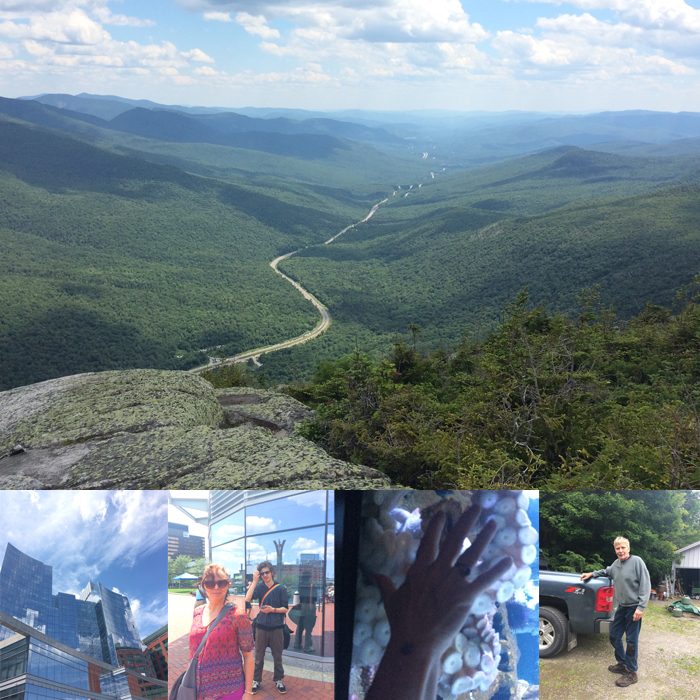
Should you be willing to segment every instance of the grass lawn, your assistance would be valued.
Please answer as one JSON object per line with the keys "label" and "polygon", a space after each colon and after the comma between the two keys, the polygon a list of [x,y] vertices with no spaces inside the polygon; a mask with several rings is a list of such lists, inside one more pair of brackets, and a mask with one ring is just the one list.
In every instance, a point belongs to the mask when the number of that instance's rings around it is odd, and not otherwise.
{"label": "grass lawn", "polygon": [[195,591],[197,589],[188,589],[168,588],[168,593],[178,594],[189,595],[190,593]]}

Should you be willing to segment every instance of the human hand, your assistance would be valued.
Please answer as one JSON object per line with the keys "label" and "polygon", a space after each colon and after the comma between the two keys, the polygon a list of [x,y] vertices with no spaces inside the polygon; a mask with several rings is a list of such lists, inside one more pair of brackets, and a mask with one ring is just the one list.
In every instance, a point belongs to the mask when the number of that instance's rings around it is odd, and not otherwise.
{"label": "human hand", "polygon": [[639,609],[636,609],[633,616],[633,621],[635,622],[641,620],[643,615],[643,611]]}
{"label": "human hand", "polygon": [[584,581],[587,580],[592,577],[592,573],[583,573],[580,578],[580,580]]}
{"label": "human hand", "polygon": [[269,605],[265,605],[260,608],[261,613],[262,612],[267,613],[275,612],[273,611],[276,609]]}
{"label": "human hand", "polygon": [[260,578],[260,574],[258,570],[255,570],[253,573],[253,585],[257,584]]}
{"label": "human hand", "polygon": [[463,626],[474,601],[513,565],[513,560],[507,556],[470,583],[464,572],[476,566],[481,555],[496,533],[497,525],[493,520],[487,523],[467,550],[460,555],[464,540],[482,510],[476,504],[463,513],[441,545],[440,540],[445,523],[445,513],[439,512],[432,518],[420,543],[415,561],[407,572],[405,581],[398,590],[388,576],[376,575],[375,580],[380,590],[390,626],[392,645],[399,645],[409,653],[412,647],[417,647],[439,656],[447,649]]}

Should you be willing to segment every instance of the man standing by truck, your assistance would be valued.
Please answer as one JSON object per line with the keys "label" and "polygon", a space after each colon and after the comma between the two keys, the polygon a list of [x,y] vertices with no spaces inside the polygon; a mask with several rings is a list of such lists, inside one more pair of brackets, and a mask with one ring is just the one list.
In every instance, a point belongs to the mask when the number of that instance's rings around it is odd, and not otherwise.
{"label": "man standing by truck", "polygon": [[[649,599],[651,587],[649,574],[645,564],[641,558],[630,554],[630,543],[625,537],[618,537],[613,541],[617,558],[613,564],[605,569],[582,574],[580,579],[584,581],[592,577],[606,576],[613,579],[615,587],[615,597],[618,605],[613,622],[610,628],[610,641],[615,650],[616,664],[608,667],[609,672],[623,674],[616,682],[617,686],[626,687],[637,682],[637,669],[638,642],[643,614]],[[622,641],[623,634],[626,639],[626,650]]]}

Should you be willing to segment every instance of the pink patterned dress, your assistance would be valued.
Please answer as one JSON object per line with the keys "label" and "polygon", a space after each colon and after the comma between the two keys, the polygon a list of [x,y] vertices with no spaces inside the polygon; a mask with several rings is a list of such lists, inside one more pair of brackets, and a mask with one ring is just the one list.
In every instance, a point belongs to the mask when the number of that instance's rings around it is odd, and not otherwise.
{"label": "pink patterned dress", "polygon": [[[197,666],[197,700],[215,700],[219,697],[233,693],[244,687],[244,678],[241,651],[249,652],[255,649],[251,623],[246,614],[234,607],[227,613],[210,634],[204,648],[200,654]],[[194,655],[208,629],[202,625],[202,616],[205,606],[200,606],[194,610],[193,621],[189,636],[190,658]]]}

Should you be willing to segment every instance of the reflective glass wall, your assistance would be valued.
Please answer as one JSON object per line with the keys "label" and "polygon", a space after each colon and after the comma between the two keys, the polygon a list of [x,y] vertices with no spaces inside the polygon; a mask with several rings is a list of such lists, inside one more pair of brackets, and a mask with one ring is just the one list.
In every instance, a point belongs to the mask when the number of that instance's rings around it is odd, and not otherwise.
{"label": "reflective glass wall", "polygon": [[[52,589],[52,567],[24,554],[8,542],[0,574],[0,610],[52,637],[56,637],[56,614]],[[13,634],[3,627],[0,631],[0,638],[5,639]]]}
{"label": "reflective glass wall", "polygon": [[[286,587],[289,601],[288,623],[293,635],[288,652],[327,657],[334,657],[334,607],[332,598],[334,577],[334,491],[291,493],[275,491],[265,492],[252,491],[234,499],[226,496],[231,492],[212,492],[210,534],[211,560],[225,567],[231,579],[234,594],[243,596],[259,563],[268,559],[276,569],[275,580]],[[251,615],[254,619],[258,609],[254,604]]]}

